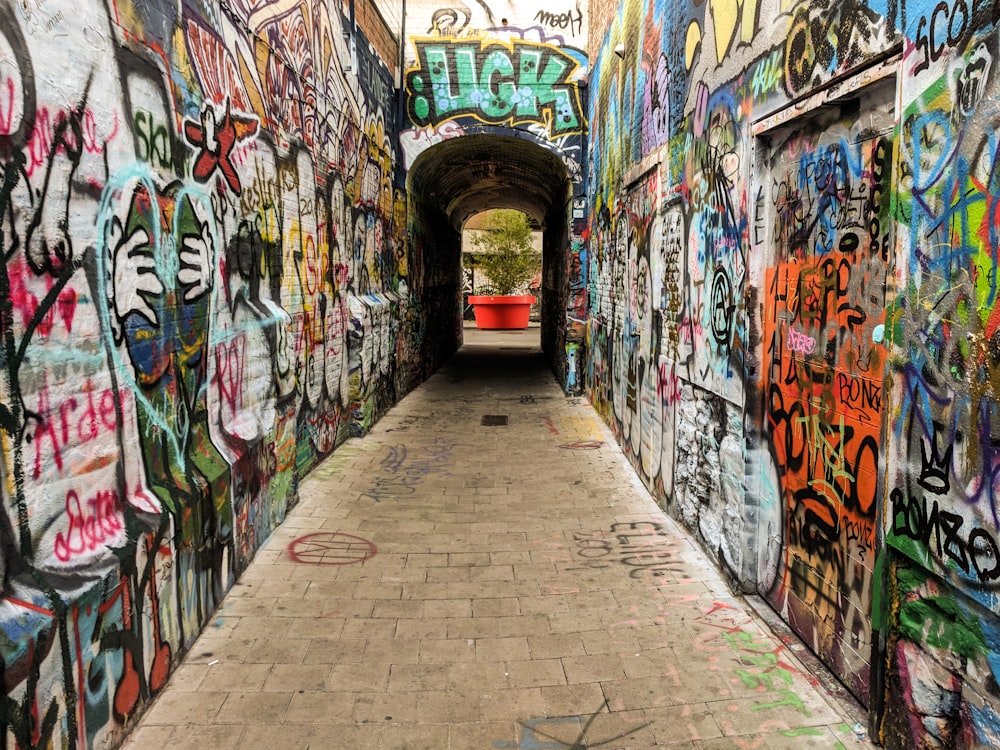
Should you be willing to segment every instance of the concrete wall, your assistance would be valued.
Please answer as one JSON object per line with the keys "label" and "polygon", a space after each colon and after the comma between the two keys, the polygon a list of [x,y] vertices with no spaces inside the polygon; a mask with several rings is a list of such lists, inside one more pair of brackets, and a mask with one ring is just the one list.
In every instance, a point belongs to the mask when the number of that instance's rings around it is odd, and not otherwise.
{"label": "concrete wall", "polygon": [[[398,158],[394,78],[336,3],[133,3],[128,0],[1,0],[0,5],[0,414],[0,495],[0,664],[4,747],[111,747],[163,685],[224,594],[295,500],[298,479],[353,432],[361,432],[436,364],[422,338],[420,258],[409,251]],[[379,15],[363,15],[385,49],[399,29],[377,28]]]}
{"label": "concrete wall", "polygon": [[706,3],[627,0],[592,3],[589,155],[588,392],[667,511],[693,529],[739,589],[762,594],[870,709],[874,735],[891,748],[982,747],[1000,743],[1000,601],[999,517],[994,492],[998,453],[997,222],[997,27],[1000,5],[989,2],[841,2],[778,0]]}

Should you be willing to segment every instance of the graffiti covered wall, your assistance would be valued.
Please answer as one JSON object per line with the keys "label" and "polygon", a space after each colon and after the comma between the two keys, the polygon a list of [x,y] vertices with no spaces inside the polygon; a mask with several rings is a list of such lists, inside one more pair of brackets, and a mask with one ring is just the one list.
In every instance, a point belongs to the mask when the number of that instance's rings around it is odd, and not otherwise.
{"label": "graffiti covered wall", "polygon": [[586,118],[579,85],[587,74],[585,9],[575,2],[559,12],[522,7],[516,2],[443,5],[431,2],[419,2],[408,5],[405,85],[406,99],[406,120],[400,135],[405,166],[410,167],[423,152],[442,141],[481,131],[515,136],[521,130],[553,148],[567,163],[567,168],[575,180],[581,173]]}
{"label": "graffiti covered wall", "polygon": [[781,551],[774,566],[760,571],[770,584],[761,588],[773,605],[863,701],[870,693],[870,664],[873,645],[871,606],[875,584],[878,482],[884,348],[873,334],[883,321],[890,253],[890,206],[895,80],[869,87],[848,106],[829,106],[787,127],[774,129],[758,145],[756,242],[765,268],[763,298],[763,436],[782,475],[777,514],[766,515]]}
{"label": "graffiti covered wall", "polygon": [[994,501],[998,411],[995,205],[1000,188],[995,179],[999,4],[988,2],[829,3],[824,0],[686,3],[633,0],[592,4],[590,53],[589,232],[587,389],[643,477],[668,510],[697,534],[738,588],[761,593],[870,709],[873,736],[890,748],[991,747],[1000,741],[1000,601],[997,596],[1000,520]]}
{"label": "graffiti covered wall", "polygon": [[889,367],[885,532],[894,597],[888,644],[888,733],[910,739],[915,747],[973,747],[1000,744],[1000,604],[997,597],[1000,562],[997,468],[1000,463],[996,427],[1000,413],[997,323],[998,224],[995,209],[999,198],[997,132],[997,39],[1000,8],[994,3],[975,4],[910,2],[908,6],[899,131],[900,144],[898,290],[886,318],[892,345]]}
{"label": "graffiti covered wall", "polygon": [[336,3],[134,4],[126,0],[4,2],[0,4],[0,329],[0,489],[5,513],[0,514],[0,666],[5,747],[113,747],[165,681],[224,594],[295,500],[298,479],[353,432],[364,431],[399,396],[426,375],[419,307],[410,301],[422,283],[407,245],[405,200],[399,187],[393,74]]}

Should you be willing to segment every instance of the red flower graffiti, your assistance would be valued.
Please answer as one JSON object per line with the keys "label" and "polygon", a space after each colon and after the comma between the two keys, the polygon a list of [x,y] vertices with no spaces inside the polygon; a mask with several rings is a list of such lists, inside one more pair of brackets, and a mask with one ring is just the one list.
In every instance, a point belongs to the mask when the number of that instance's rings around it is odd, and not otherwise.
{"label": "red flower graffiti", "polygon": [[242,192],[239,179],[231,159],[232,152],[237,143],[251,138],[257,134],[258,124],[256,118],[232,113],[230,103],[227,97],[224,112],[220,119],[218,112],[207,103],[201,111],[201,124],[189,120],[185,122],[184,131],[188,142],[201,150],[196,158],[193,168],[193,177],[200,182],[207,182],[218,168],[230,189],[238,195]]}

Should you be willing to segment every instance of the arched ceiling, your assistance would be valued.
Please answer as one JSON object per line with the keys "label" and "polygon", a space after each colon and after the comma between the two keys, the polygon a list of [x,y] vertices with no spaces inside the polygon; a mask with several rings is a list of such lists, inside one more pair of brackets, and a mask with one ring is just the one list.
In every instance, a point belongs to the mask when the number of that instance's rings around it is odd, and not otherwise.
{"label": "arched ceiling", "polygon": [[417,158],[409,171],[409,190],[438,205],[456,230],[460,231],[469,218],[485,210],[495,208],[513,208],[525,212],[541,226],[553,204],[563,202],[567,194],[568,171],[562,161],[552,152],[524,138],[483,134],[469,134],[446,140],[430,148]]}

